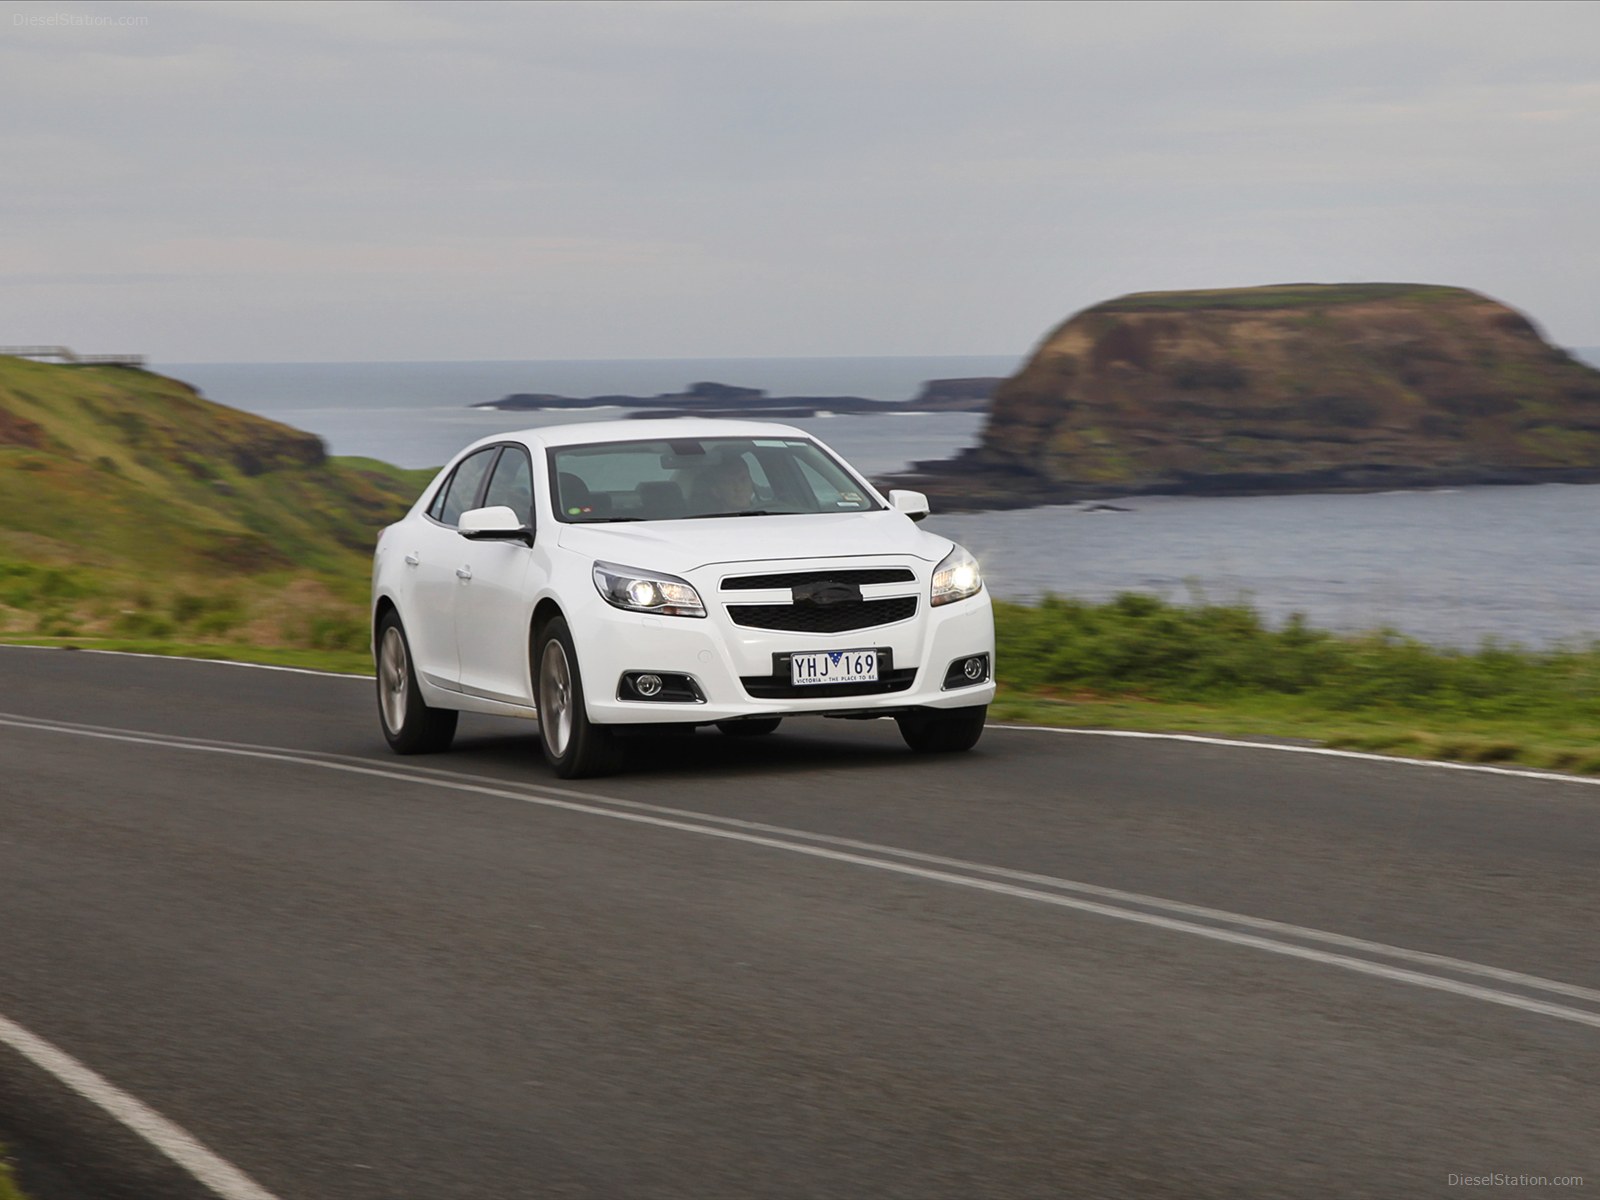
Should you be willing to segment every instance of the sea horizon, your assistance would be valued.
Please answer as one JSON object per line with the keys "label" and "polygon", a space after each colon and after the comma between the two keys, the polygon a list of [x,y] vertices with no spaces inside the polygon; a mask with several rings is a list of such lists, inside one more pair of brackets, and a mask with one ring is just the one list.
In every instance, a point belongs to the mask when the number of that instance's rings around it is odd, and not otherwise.
{"label": "sea horizon", "polygon": [[[645,397],[679,393],[696,382],[757,388],[775,396],[856,397],[891,402],[909,402],[931,379],[1009,375],[1018,363],[1012,356],[937,355],[714,359],[529,360],[309,363],[161,363],[151,367],[198,388],[208,399],[283,422],[323,437],[330,454],[374,457],[405,467],[437,466],[475,439],[514,428],[592,420],[601,415],[597,409],[513,413],[479,406],[518,393],[545,393],[577,398],[623,395]],[[948,457],[977,440],[986,416],[984,412],[936,412],[905,422],[899,414],[819,416],[788,421],[832,443],[868,473],[881,474],[907,468],[913,461]]]}
{"label": "sea horizon", "polygon": [[1025,358],[1025,354],[973,352],[969,353],[862,355],[722,355],[626,356],[598,358],[514,358],[324,359],[282,359],[270,360],[218,359],[148,360],[152,368],[182,365],[211,366],[224,365],[283,366],[370,365],[378,363],[390,363],[398,365],[471,364],[605,363],[663,363],[709,361],[744,362],[797,361],[854,361]]}
{"label": "sea horizon", "polygon": [[[1024,352],[986,352],[923,354],[835,355],[812,354],[770,355],[721,354],[711,355],[632,355],[600,357],[539,358],[443,358],[263,359],[171,359],[147,358],[148,368],[160,374],[171,366],[311,366],[391,364],[396,365],[521,364],[553,363],[662,363],[708,361],[742,362],[793,361],[849,361],[1013,358],[1020,364],[1033,354],[1044,334]],[[1563,346],[1558,347],[1600,368],[1600,344]]]}

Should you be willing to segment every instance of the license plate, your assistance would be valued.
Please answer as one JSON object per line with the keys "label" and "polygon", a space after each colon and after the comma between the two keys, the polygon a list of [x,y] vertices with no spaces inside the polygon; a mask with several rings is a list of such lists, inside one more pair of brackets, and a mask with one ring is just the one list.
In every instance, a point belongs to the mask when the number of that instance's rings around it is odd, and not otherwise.
{"label": "license plate", "polygon": [[793,654],[790,659],[792,685],[799,686],[876,682],[878,678],[878,663],[876,651],[868,649]]}

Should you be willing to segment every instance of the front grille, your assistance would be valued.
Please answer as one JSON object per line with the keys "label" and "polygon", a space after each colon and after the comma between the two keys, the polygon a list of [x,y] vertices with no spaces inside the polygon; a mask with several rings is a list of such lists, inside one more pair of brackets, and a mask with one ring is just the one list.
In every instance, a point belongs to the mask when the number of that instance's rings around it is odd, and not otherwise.
{"label": "front grille", "polygon": [[825,569],[731,577],[722,582],[722,591],[781,589],[826,581],[863,585],[911,582],[915,581],[915,574],[907,568],[865,568],[861,569]]}
{"label": "front grille", "polygon": [[830,685],[793,685],[789,653],[773,654],[773,673],[768,676],[741,677],[741,682],[750,697],[761,699],[830,698],[878,695],[904,691],[913,686],[917,673],[916,668],[894,670],[892,652],[889,648],[875,649],[878,658],[880,677],[876,682]]}
{"label": "front grille", "polygon": [[728,612],[735,625],[752,628],[798,632],[831,633],[874,627],[905,620],[916,614],[918,597],[909,596],[877,600],[850,601],[831,605],[729,605]]}

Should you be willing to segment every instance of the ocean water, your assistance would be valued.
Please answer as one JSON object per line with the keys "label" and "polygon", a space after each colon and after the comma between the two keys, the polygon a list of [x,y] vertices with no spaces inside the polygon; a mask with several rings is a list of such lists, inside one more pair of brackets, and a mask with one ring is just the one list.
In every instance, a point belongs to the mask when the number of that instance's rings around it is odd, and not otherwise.
{"label": "ocean water", "polygon": [[[1127,511],[1092,513],[1066,506],[998,513],[933,514],[927,527],[958,540],[979,556],[994,595],[1027,600],[1049,592],[1098,599],[1126,591],[1153,592],[1174,599],[1248,600],[1274,621],[1300,611],[1319,626],[1354,631],[1386,627],[1442,645],[1472,646],[1487,638],[1537,647],[1600,637],[1600,486],[1549,485],[1404,492],[1227,498],[1161,497],[1119,501]],[[323,436],[332,453],[371,456],[407,466],[434,466],[476,437],[531,425],[595,419],[618,413],[505,413],[469,407],[519,390],[577,396],[674,392],[705,379],[795,395],[857,395],[884,400],[910,399],[929,378],[1010,374],[1019,360],[1004,355],[917,358],[765,359],[329,364],[161,364],[155,369],[197,385],[212,400],[278,419]],[[820,417],[796,421],[872,475],[892,472],[915,460],[946,457],[979,438],[983,418],[976,413]]]}
{"label": "ocean water", "polygon": [[[332,454],[370,456],[411,468],[438,465],[479,436],[530,426],[595,420],[622,415],[610,410],[551,413],[520,413],[475,409],[470,406],[520,392],[581,397],[618,394],[646,396],[683,391],[690,383],[708,381],[763,389],[774,395],[852,395],[891,401],[912,399],[927,379],[1010,375],[1021,362],[1014,356],[617,360],[387,363],[153,364],[153,369],[196,385],[210,399],[276,419],[323,436]],[[983,417],[968,412],[910,416],[817,418],[792,421],[847,455],[865,473],[888,473],[919,459],[940,458],[976,440]]]}
{"label": "ocean water", "polygon": [[1102,600],[1124,591],[1150,592],[1177,601],[1249,602],[1275,623],[1299,611],[1317,626],[1355,632],[1387,627],[1436,644],[1472,647],[1487,639],[1533,646],[1582,643],[1600,631],[1600,486],[1543,485],[1355,494],[1315,494],[1254,497],[1143,497],[1117,501],[1127,512],[1090,512],[1081,507],[1047,507],[1000,514],[957,514],[929,517],[928,526],[964,544],[979,558],[994,594],[1009,599],[1034,599],[1048,592]]}

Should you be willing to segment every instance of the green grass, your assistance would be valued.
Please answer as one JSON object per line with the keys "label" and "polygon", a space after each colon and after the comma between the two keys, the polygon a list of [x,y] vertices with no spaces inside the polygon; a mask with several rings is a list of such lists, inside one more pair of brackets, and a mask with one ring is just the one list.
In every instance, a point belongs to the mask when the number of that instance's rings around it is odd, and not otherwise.
{"label": "green grass", "polygon": [[1490,643],[1470,651],[1435,648],[1388,630],[1348,637],[1310,627],[1297,617],[1273,629],[1248,605],[1174,605],[1152,596],[1128,593],[1104,604],[1050,597],[1037,606],[996,604],[997,660],[1004,687],[993,711],[996,718],[1048,724],[1296,738],[1338,747],[1461,761],[1498,762],[1600,774],[1600,644],[1540,651]]}
{"label": "green grass", "polygon": [[416,498],[438,473],[439,467],[417,468],[402,468],[381,460],[358,456],[337,456],[329,459],[330,463],[394,490],[404,497]]}
{"label": "green grass", "polygon": [[371,655],[365,650],[321,650],[290,646],[264,646],[229,643],[187,642],[132,638],[52,637],[22,634],[0,634],[0,644],[49,647],[70,650],[95,650],[207,659],[319,670],[345,674],[370,675],[373,669]]}
{"label": "green grass", "polygon": [[0,1144],[0,1200],[28,1200],[16,1181],[12,1166],[8,1160],[5,1146]]}
{"label": "green grass", "polygon": [[1600,774],[1600,744],[1584,733],[1554,734],[1535,724],[1519,725],[1507,721],[1414,717],[1399,720],[1383,713],[1353,714],[1331,713],[1312,704],[1229,700],[1212,704],[1082,696],[1069,700],[1004,688],[989,712],[992,721],[1057,727],[1178,733],[1282,741],[1413,758],[1494,764],[1590,775]]}
{"label": "green grass", "polygon": [[1429,300],[1466,294],[1463,289],[1433,285],[1398,283],[1360,283],[1356,284],[1295,284],[1242,288],[1136,293],[1096,305],[1091,311],[1110,312],[1181,311],[1197,309],[1275,309],[1296,307],[1319,308],[1332,305],[1396,299]]}
{"label": "green grass", "polygon": [[366,561],[356,561],[343,571],[297,571],[289,567],[251,575],[235,570],[186,574],[142,571],[122,565],[107,567],[31,563],[0,555],[0,637],[37,639],[207,643],[213,645],[298,647],[318,651],[362,651],[368,643]]}

